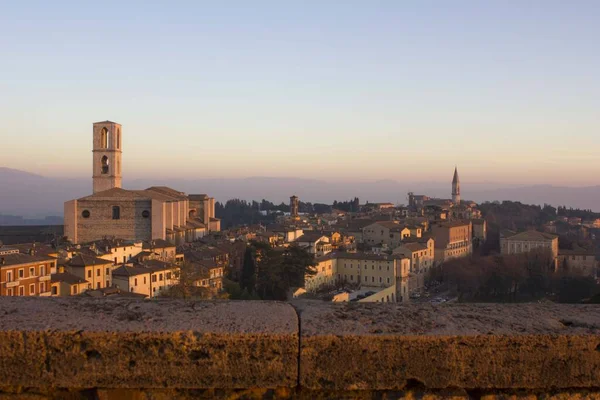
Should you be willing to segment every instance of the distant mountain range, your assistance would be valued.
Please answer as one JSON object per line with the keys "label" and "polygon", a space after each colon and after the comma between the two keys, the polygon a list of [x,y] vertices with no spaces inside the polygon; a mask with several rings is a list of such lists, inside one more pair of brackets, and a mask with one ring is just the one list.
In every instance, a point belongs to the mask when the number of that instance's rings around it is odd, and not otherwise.
{"label": "distant mountain range", "polygon": [[[347,200],[357,196],[361,202],[391,202],[405,205],[408,191],[435,197],[450,198],[451,183],[428,182],[408,183],[386,180],[367,182],[329,181],[295,178],[248,177],[250,178],[206,179],[148,179],[124,180],[124,187],[131,189],[142,189],[152,186],[165,185],[187,193],[206,193],[220,201],[235,198],[254,200],[266,199],[275,202],[288,202],[291,195],[296,194],[303,201],[325,203],[331,203],[335,200]],[[92,194],[92,178],[84,179],[51,178],[0,166],[0,214],[22,215],[28,217],[42,217],[50,215],[62,215],[64,201]],[[462,197],[476,202],[506,200],[520,201],[527,204],[544,204],[561,205],[600,211],[600,186],[571,188],[548,185],[514,186],[461,182]]]}

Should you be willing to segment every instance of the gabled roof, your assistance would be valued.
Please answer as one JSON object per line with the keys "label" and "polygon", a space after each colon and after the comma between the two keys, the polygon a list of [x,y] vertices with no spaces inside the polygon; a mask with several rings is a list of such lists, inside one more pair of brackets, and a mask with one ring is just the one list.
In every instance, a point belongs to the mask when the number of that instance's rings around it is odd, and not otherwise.
{"label": "gabled roof", "polygon": [[169,248],[176,247],[175,245],[165,240],[161,239],[154,239],[151,241],[144,241],[141,247],[145,250],[156,249]]}
{"label": "gabled roof", "polygon": [[128,277],[132,276],[136,276],[145,274],[149,274],[153,272],[151,269],[145,267],[137,266],[127,266],[123,265],[112,271],[112,276],[124,276]]}
{"label": "gabled roof", "polygon": [[143,194],[139,191],[131,190],[127,190],[120,188],[115,187],[110,189],[94,193],[94,194],[77,199],[80,200],[99,200],[108,199],[108,200],[117,198],[121,199],[140,200],[150,200],[149,196]]}
{"label": "gabled roof", "polygon": [[81,267],[99,265],[112,265],[112,261],[107,260],[87,255],[81,254],[77,254],[71,258],[71,259],[67,264],[74,267]]}
{"label": "gabled roof", "polygon": [[320,232],[315,232],[305,231],[304,234],[299,237],[295,240],[295,242],[304,243],[311,243],[319,241],[322,238],[328,236]]}
{"label": "gabled roof", "polygon": [[147,189],[145,190],[147,191],[156,192],[173,197],[174,199],[181,200],[187,200],[187,197],[185,193],[173,189],[165,186],[154,186]]}
{"label": "gabled roof", "polygon": [[72,285],[75,284],[85,283],[87,281],[71,273],[67,272],[53,274],[51,274],[51,282],[53,283],[62,282],[67,283]]}
{"label": "gabled roof", "polygon": [[407,242],[409,243],[404,243],[399,246],[401,248],[405,248],[412,252],[427,250],[428,246],[424,243],[418,242]]}
{"label": "gabled roof", "polygon": [[558,236],[553,234],[545,233],[533,230],[522,232],[505,238],[509,240],[522,241],[551,241],[558,238]]}

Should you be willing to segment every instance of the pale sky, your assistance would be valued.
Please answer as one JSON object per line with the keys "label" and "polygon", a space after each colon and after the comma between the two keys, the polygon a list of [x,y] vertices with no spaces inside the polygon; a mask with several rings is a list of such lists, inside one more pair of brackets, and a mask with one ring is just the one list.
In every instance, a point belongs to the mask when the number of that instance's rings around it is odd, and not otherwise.
{"label": "pale sky", "polygon": [[157,176],[204,177],[287,176],[306,178],[351,180],[448,181],[457,163],[462,182],[547,183],[566,185],[598,185],[600,172],[600,0],[406,1],[350,1],[346,0],[137,2],[127,1],[0,1],[0,165],[50,176],[91,176],[91,123],[108,119],[123,124],[123,174],[128,178]]}

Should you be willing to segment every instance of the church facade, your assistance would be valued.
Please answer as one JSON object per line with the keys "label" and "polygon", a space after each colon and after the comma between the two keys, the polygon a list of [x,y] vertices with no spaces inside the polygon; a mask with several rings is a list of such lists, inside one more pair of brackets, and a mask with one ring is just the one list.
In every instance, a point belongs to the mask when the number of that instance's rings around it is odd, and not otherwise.
{"label": "church facade", "polygon": [[182,192],[163,186],[156,186],[143,190],[126,190],[121,187],[122,175],[122,125],[109,121],[93,123],[93,193],[89,196],[65,202],[64,209],[65,236],[73,243],[84,243],[110,237],[135,241],[144,241],[159,239],[167,240],[175,244],[196,240],[211,231],[220,231],[220,222],[215,216],[215,199],[203,194],[186,195]]}

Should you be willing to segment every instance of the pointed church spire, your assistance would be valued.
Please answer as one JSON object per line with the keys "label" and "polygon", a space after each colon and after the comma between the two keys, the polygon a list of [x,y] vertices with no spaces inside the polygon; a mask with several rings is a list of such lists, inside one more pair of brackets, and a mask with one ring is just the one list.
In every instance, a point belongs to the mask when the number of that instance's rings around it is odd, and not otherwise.
{"label": "pointed church spire", "polygon": [[460,183],[457,170],[457,168],[455,165],[455,169],[452,184],[452,200],[454,204],[460,204]]}

